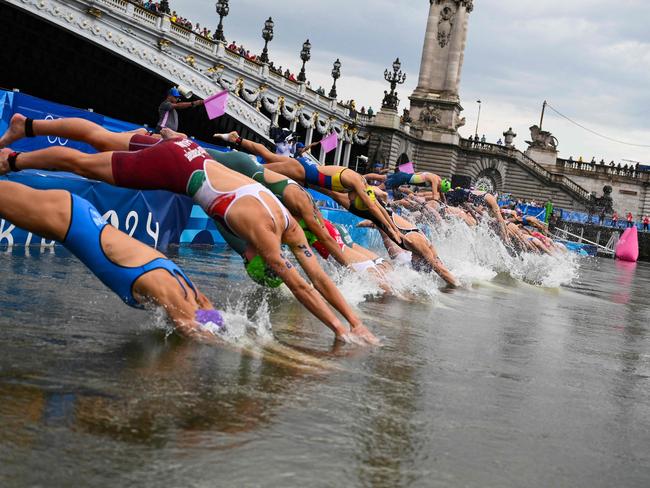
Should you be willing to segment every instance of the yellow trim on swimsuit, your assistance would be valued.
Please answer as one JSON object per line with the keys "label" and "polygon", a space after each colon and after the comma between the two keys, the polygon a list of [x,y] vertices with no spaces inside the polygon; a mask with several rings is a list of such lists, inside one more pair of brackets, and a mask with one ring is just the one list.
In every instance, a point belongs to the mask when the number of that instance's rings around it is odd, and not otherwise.
{"label": "yellow trim on swimsuit", "polygon": [[343,168],[338,172],[334,175],[332,176],[331,183],[331,188],[333,191],[340,192],[349,192],[350,190],[342,184],[341,179],[341,177],[342,173],[348,168]]}

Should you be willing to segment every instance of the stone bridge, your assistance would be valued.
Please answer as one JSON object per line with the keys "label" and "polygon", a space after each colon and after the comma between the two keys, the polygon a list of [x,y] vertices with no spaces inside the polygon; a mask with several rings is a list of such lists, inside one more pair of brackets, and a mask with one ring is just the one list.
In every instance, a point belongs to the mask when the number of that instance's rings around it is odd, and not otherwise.
{"label": "stone bridge", "polygon": [[[169,16],[153,13],[127,0],[3,0],[0,5],[7,28],[0,35],[3,45],[2,62],[24,72],[21,77],[12,73],[5,76],[5,83],[14,82],[6,88],[16,88],[58,102],[72,105],[79,100],[87,101],[78,92],[93,93],[98,102],[108,95],[115,100],[102,106],[86,104],[112,116],[137,122],[141,120],[126,117],[129,113],[115,113],[110,111],[128,98],[131,103],[147,104],[147,109],[153,114],[163,95],[160,86],[181,85],[203,98],[225,89],[231,91],[226,114],[239,125],[221,128],[246,127],[262,139],[268,136],[271,123],[294,129],[309,143],[334,130],[340,135],[337,150],[328,156],[327,162],[345,164],[353,157],[366,152],[369,135],[366,127],[370,119],[366,116],[352,112],[336,100],[319,94],[302,83],[297,83],[269,70],[268,65],[254,62],[226,49],[225,43],[205,38],[170,21]],[[125,85],[124,75],[127,71],[132,82]],[[20,63],[14,62],[16,52],[22,58]],[[63,92],[71,94],[67,99],[60,99]],[[148,78],[141,73],[146,71],[152,75]],[[321,153],[320,160],[326,162],[325,155]],[[102,49],[90,48],[90,43]],[[133,112],[141,116],[134,106]]]}
{"label": "stone bridge", "polygon": [[461,138],[458,145],[427,141],[414,137],[402,130],[396,130],[384,127],[374,127],[369,148],[370,161],[376,160],[392,166],[400,157],[414,162],[417,171],[431,171],[448,178],[459,177],[468,177],[475,186],[542,202],[551,199],[557,207],[568,209],[583,210],[590,199],[591,192],[564,174],[550,171],[527,156],[516,148],[484,143],[474,143]]}

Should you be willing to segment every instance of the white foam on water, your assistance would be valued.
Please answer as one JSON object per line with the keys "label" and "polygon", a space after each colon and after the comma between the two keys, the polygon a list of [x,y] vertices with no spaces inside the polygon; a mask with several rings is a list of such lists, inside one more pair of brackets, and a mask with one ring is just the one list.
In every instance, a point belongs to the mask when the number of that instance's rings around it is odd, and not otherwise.
{"label": "white foam on water", "polygon": [[[216,326],[204,326],[204,330],[211,332],[220,339],[228,343],[237,345],[243,342],[250,343],[251,339],[263,343],[273,339],[273,335],[268,302],[264,296],[260,300],[255,296],[255,311],[250,318],[247,312],[252,296],[245,295],[229,301],[220,311],[224,320],[225,332]],[[151,310],[151,320],[142,322],[141,330],[163,330],[169,337],[174,331],[174,327],[161,306]]]}
{"label": "white foam on water", "polygon": [[485,222],[474,228],[469,227],[459,220],[455,220],[432,223],[417,215],[409,217],[426,230],[428,235],[446,266],[459,280],[464,287],[474,283],[492,280],[499,274],[508,274],[514,279],[539,286],[552,288],[569,285],[577,278],[581,258],[575,253],[560,253],[551,256],[528,253],[511,255],[501,240]]}

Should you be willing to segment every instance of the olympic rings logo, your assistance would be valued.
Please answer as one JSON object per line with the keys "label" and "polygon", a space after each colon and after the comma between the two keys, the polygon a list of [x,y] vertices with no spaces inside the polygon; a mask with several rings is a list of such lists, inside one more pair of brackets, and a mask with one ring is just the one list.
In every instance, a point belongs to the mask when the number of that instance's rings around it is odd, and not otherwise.
{"label": "olympic rings logo", "polygon": [[[67,139],[63,139],[59,137],[47,136],[47,139],[49,143],[53,145],[57,144],[61,146],[65,146],[68,144],[69,140]],[[54,116],[48,114],[45,118],[45,120],[55,120]]]}

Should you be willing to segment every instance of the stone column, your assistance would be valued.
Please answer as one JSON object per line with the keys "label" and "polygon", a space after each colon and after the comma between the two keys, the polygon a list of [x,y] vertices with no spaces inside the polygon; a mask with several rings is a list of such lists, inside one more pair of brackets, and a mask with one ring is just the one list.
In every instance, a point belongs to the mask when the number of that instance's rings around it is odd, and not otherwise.
{"label": "stone column", "polygon": [[342,151],[343,145],[344,143],[342,139],[339,139],[335,152],[335,156],[334,165],[335,165],[339,166],[341,161]]}
{"label": "stone column", "polygon": [[437,30],[439,10],[439,6],[433,4],[433,1],[430,1],[430,7],[422,54],[421,61],[418,85],[415,91],[426,91],[430,85],[430,81],[433,61],[435,56],[435,45],[437,34]]}
{"label": "stone column", "polygon": [[429,16],[423,49],[418,86],[411,96],[410,116],[413,120],[412,129],[417,136],[417,130],[422,131],[421,136],[428,141],[457,144],[457,129],[463,122],[460,116],[461,108],[459,98],[459,89],[467,35],[469,14],[473,9],[473,0],[430,0]]}
{"label": "stone column", "polygon": [[342,165],[347,167],[348,166],[349,166],[351,154],[352,144],[351,142],[347,143],[346,142],[344,153],[343,163]]}
{"label": "stone column", "polygon": [[467,34],[469,13],[473,10],[473,0],[430,0],[430,7],[422,54],[418,86],[413,94],[415,98],[434,93],[447,99],[457,98],[460,75],[463,60]]}
{"label": "stone column", "polygon": [[324,149],[322,145],[320,147],[319,158],[318,158],[320,162],[324,165],[326,160],[326,154]]}
{"label": "stone column", "polygon": [[306,134],[305,143],[306,146],[310,145],[312,143],[313,133],[313,127],[309,127],[307,130]]}

